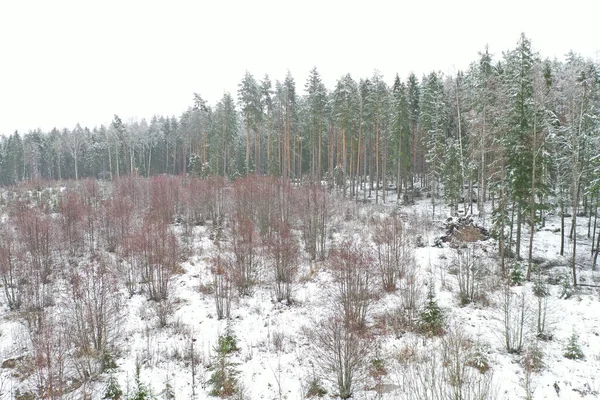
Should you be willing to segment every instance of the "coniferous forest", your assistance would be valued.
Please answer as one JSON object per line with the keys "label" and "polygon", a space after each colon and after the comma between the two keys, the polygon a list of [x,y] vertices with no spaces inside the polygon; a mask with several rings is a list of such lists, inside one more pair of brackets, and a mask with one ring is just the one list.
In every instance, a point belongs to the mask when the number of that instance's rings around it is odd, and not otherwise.
{"label": "coniferous forest", "polygon": [[[190,96],[190,107],[180,115],[125,121],[115,114],[109,125],[16,132],[0,139],[0,280],[3,326],[0,330],[0,399],[121,399],[234,397],[293,399],[317,397],[400,399],[501,399],[570,391],[555,358],[568,359],[577,377],[572,390],[582,395],[599,395],[577,362],[600,359],[599,347],[586,339],[598,331],[556,328],[558,316],[553,310],[577,310],[567,301],[593,301],[597,296],[596,269],[600,247],[600,64],[570,52],[563,61],[544,59],[522,34],[515,47],[495,57],[485,48],[466,70],[449,76],[437,71],[387,80],[376,70],[371,77],[341,76],[333,88],[326,88],[316,67],[298,87],[290,72],[281,80],[244,74],[235,93],[227,93],[215,104],[208,104],[198,92]],[[491,372],[501,379],[517,383],[509,394]]]}

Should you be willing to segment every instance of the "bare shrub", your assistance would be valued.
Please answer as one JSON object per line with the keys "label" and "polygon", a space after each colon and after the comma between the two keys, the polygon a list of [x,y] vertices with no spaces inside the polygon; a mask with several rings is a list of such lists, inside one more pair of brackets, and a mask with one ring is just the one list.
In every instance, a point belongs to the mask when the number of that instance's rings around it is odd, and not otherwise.
{"label": "bare shrub", "polygon": [[7,304],[10,310],[18,310],[21,305],[24,292],[23,282],[25,278],[23,275],[26,267],[23,265],[25,256],[21,245],[16,239],[16,232],[10,221],[6,221],[0,225],[0,279]]}
{"label": "bare shrub", "polygon": [[407,265],[411,260],[412,256],[411,251],[411,247],[408,242],[403,226],[403,222],[400,217],[394,214],[387,217],[381,221],[376,222],[373,239],[377,248],[377,264],[382,286],[385,291],[394,291],[397,287],[397,281],[405,275]]}
{"label": "bare shrub", "polygon": [[451,327],[446,335],[442,338],[440,342],[429,348],[426,353],[421,353],[415,358],[411,358],[413,362],[404,366],[400,373],[403,378],[403,399],[429,400],[450,399],[472,400],[491,399],[497,398],[497,391],[491,370],[483,373],[478,369],[471,366],[473,355],[473,341],[461,330],[457,327]]}
{"label": "bare shrub", "polygon": [[240,295],[252,295],[257,279],[260,262],[255,226],[251,219],[247,216],[238,214],[232,218],[231,225],[231,249],[233,254],[234,260],[231,271],[231,275],[234,284]]}
{"label": "bare shrub", "polygon": [[30,332],[31,338],[33,358],[33,381],[35,385],[35,391],[40,398],[47,399],[61,399],[67,388],[67,377],[66,368],[68,360],[67,333],[63,328],[59,321],[49,315],[43,315],[44,321],[36,332]]}
{"label": "bare shrub", "polygon": [[309,333],[309,338],[312,344],[312,353],[321,378],[331,382],[335,385],[338,396],[342,399],[347,399],[351,397],[357,385],[366,378],[372,339],[367,334],[364,330],[360,331],[352,327],[336,314],[333,314],[319,322],[315,329]]}
{"label": "bare shrub", "polygon": [[149,300],[161,301],[167,299],[169,292],[169,286],[171,277],[180,271],[179,264],[179,246],[176,237],[170,230],[168,225],[163,221],[155,221],[151,219],[147,219],[138,231],[134,232],[131,236],[130,241],[130,246],[133,257],[134,276],[142,283]]}
{"label": "bare shrub", "polygon": [[269,264],[272,271],[275,284],[275,295],[276,301],[286,300],[287,304],[291,304],[292,300],[292,290],[298,271],[298,265],[299,249],[298,242],[288,223],[282,221],[278,221],[271,224],[272,230],[270,235],[266,242],[266,252]]}
{"label": "bare shrub", "polygon": [[455,246],[454,260],[452,266],[456,274],[459,292],[458,292],[460,304],[465,305],[480,300],[484,300],[485,281],[491,272],[487,266],[483,258],[483,254],[478,250],[476,244],[472,243],[466,243],[462,245]]}
{"label": "bare shrub", "polygon": [[336,285],[335,292],[337,303],[341,309],[345,323],[354,328],[360,329],[365,326],[366,319],[369,308],[373,301],[372,279],[372,259],[369,253],[356,242],[346,241],[332,249],[330,256],[329,263]]}
{"label": "bare shrub", "polygon": [[499,320],[502,322],[503,330],[502,328],[504,346],[508,353],[515,354],[520,354],[523,349],[525,336],[529,327],[530,317],[530,313],[529,304],[524,293],[515,293],[510,286],[506,285],[501,291],[497,303],[496,312]]}
{"label": "bare shrub", "polygon": [[233,268],[233,261],[221,253],[220,248],[216,255],[211,260],[211,271],[213,275],[213,286],[217,318],[220,319],[229,318],[230,316],[232,289],[231,269]]}
{"label": "bare shrub", "polygon": [[309,255],[311,261],[325,258],[328,223],[331,216],[329,195],[321,185],[313,184],[309,184],[295,191],[295,208],[297,217],[299,221],[305,250]]}
{"label": "bare shrub", "polygon": [[104,371],[108,367],[106,355],[116,352],[115,341],[120,333],[122,310],[121,298],[119,292],[117,277],[111,264],[107,260],[89,261],[76,270],[72,270],[69,279],[68,293],[69,297],[64,306],[68,312],[65,316],[65,326],[69,332],[69,344],[73,347],[75,354],[73,361],[81,379],[91,378]]}

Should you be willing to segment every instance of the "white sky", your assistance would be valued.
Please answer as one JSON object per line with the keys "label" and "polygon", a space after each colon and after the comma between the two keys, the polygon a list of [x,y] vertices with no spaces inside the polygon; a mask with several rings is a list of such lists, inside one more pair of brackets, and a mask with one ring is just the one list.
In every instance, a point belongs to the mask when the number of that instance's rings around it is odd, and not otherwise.
{"label": "white sky", "polygon": [[282,80],[289,68],[296,82],[298,92],[302,92],[309,70],[316,65],[330,90],[339,77],[348,72],[356,79],[370,76],[377,68],[390,84],[396,72],[405,79],[412,70],[419,76],[432,70],[450,73],[467,66],[487,44],[498,59],[505,50],[514,48],[521,32],[525,32],[542,56],[561,59],[571,49],[588,57],[599,58],[600,26],[597,21],[600,5],[598,0],[543,1],[523,0],[486,1],[480,0],[363,1],[299,0],[292,2],[280,0],[115,1],[55,0],[25,1],[0,0],[0,134],[25,133],[31,129],[73,128],[77,122],[89,127],[110,123],[115,113],[125,120],[133,117],[148,118],[155,114],[180,115],[192,102],[193,92],[198,92],[213,106],[227,90],[237,97],[237,85],[247,69],[259,79],[267,72],[273,81]]}

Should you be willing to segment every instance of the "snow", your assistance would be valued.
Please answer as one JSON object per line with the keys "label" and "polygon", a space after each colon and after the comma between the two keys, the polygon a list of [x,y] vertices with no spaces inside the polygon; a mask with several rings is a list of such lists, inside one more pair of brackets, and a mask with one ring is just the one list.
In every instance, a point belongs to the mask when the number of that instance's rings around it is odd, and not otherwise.
{"label": "snow", "polygon": [[[124,391],[133,385],[136,361],[141,364],[141,380],[158,395],[169,381],[179,399],[204,399],[209,399],[206,383],[210,374],[209,367],[219,335],[230,329],[238,341],[239,350],[232,357],[248,399],[277,399],[282,398],[301,399],[308,380],[316,371],[311,359],[311,344],[306,334],[320,319],[326,318],[331,300],[331,277],[324,264],[302,261],[299,280],[294,288],[294,304],[275,303],[266,279],[250,297],[234,298],[231,320],[217,320],[213,295],[200,289],[212,282],[208,264],[213,247],[208,226],[197,226],[194,232],[194,255],[182,264],[184,273],[175,277],[172,283],[173,310],[165,327],[160,327],[151,303],[144,296],[135,295],[128,299],[119,343],[123,352],[116,357],[118,368],[114,372]],[[421,296],[425,298],[425,287],[433,277],[437,301],[444,311],[449,328],[459,327],[486,350],[499,399],[525,399],[524,374],[520,355],[508,354],[504,348],[501,317],[496,305],[500,291],[486,293],[488,305],[475,303],[462,307],[458,303],[456,278],[446,270],[454,255],[454,250],[447,246],[442,248],[432,247],[434,238],[442,233],[441,220],[445,217],[436,206],[437,221],[428,221],[431,211],[430,200],[423,199],[415,206],[402,207],[399,211],[408,217],[409,223],[419,223],[412,229],[423,237],[426,246],[415,250]],[[544,370],[533,374],[533,399],[555,399],[600,398],[600,300],[598,288],[580,287],[570,298],[560,298],[563,291],[562,284],[550,285],[548,324],[552,340],[538,342],[543,354]],[[386,363],[388,374],[383,378],[388,390],[381,399],[404,399],[402,380],[403,369],[398,360],[401,349],[412,346],[426,353],[440,338],[425,339],[416,333],[379,330],[377,345]],[[557,276],[568,273],[569,254],[559,255],[559,217],[551,217],[544,228],[535,233],[534,258],[554,265],[543,273]],[[5,361],[23,354],[28,345],[23,336],[24,329],[3,304],[0,329],[0,360]],[[359,218],[340,222],[335,237],[350,235],[365,237],[369,228],[364,222],[370,216],[390,212],[397,206],[392,198],[387,205],[348,206]],[[589,268],[589,241],[583,234],[578,240],[578,261],[581,283],[598,284],[600,276]],[[372,308],[370,321],[399,305],[398,292],[381,295]],[[21,382],[6,368],[2,368],[0,385],[1,399],[8,399]],[[562,355],[573,331],[577,333],[585,358],[581,360],[569,360]],[[531,308],[536,306],[530,282],[510,289],[517,293],[524,293]],[[376,399],[376,393],[361,386],[355,392],[354,399]],[[92,383],[92,399],[101,398],[106,380]],[[498,252],[492,240],[480,244],[487,248],[489,257]],[[579,217],[580,235],[587,230],[587,220]],[[526,331],[526,343],[533,338],[533,320]],[[195,388],[192,384],[192,362],[196,365]],[[527,249],[528,235],[523,234],[523,249]],[[331,384],[325,383],[330,394],[336,391]]]}

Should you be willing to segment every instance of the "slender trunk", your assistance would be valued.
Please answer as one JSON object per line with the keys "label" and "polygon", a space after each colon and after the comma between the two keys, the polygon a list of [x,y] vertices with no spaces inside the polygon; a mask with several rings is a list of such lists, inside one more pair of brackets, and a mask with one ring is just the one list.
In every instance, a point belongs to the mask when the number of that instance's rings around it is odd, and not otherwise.
{"label": "slender trunk", "polygon": [[270,113],[267,113],[267,171],[268,173],[272,173],[271,166],[272,162],[271,157],[271,134],[270,117]]}
{"label": "slender trunk", "polygon": [[375,178],[375,184],[376,186],[375,191],[376,195],[375,196],[376,204],[378,204],[379,194],[379,178],[380,180],[379,173],[379,113],[376,118],[375,135],[376,142],[375,151],[375,163],[376,167]]}
{"label": "slender trunk", "polygon": [[589,239],[591,236],[591,232],[592,222],[591,224],[592,218],[592,206],[594,199],[593,195],[592,195],[586,205],[587,205],[586,209],[589,208],[589,213],[587,210],[586,213],[587,216],[588,214],[588,223],[587,238]]}
{"label": "slender trunk", "polygon": [[505,189],[501,188],[500,195],[500,203],[499,205],[501,214],[500,227],[500,237],[499,248],[501,260],[501,266],[502,276],[506,278],[505,255],[505,211],[506,213],[505,205],[504,190]]}
{"label": "slender trunk", "polygon": [[398,138],[397,154],[396,159],[396,197],[397,195],[396,202],[398,204],[400,204],[400,197],[402,177],[401,176],[401,169],[402,147],[402,131],[400,131]]}
{"label": "slender trunk", "polygon": [[521,247],[521,242],[522,220],[522,211],[520,203],[519,202],[517,209],[517,225],[516,242],[515,249],[516,255],[516,259],[519,260],[521,259],[520,251]]}
{"label": "slender trunk", "polygon": [[[466,216],[467,212],[466,202],[467,200],[467,195],[465,195],[464,190],[465,185],[464,185],[466,174],[465,176],[465,171],[463,150],[462,135],[461,122],[460,101],[458,91],[458,77],[456,77],[455,92],[457,115],[458,133],[459,141],[460,155],[461,177],[461,192],[463,196],[463,209]],[[470,198],[470,191],[469,196]]]}
{"label": "slender trunk", "polygon": [[[108,154],[109,162],[109,174],[111,182],[113,180],[112,165],[112,158],[111,153],[110,144],[107,143]],[[59,180],[60,178],[60,166],[59,168]]]}
{"label": "slender trunk", "polygon": [[151,169],[152,155],[152,147],[150,146],[148,154],[148,160],[147,173],[147,177],[150,177],[151,173]]}
{"label": "slender trunk", "polygon": [[[560,210],[561,216],[561,236],[560,255],[564,255],[565,235],[565,212],[564,201],[562,198],[560,202],[560,206],[561,212]],[[561,199],[562,197],[562,193],[561,194]],[[562,192],[562,188],[561,191]]]}
{"label": "slender trunk", "polygon": [[227,150],[226,139],[226,125],[225,118],[223,119],[222,128],[222,149],[223,167],[222,171],[223,177],[227,176],[226,164],[227,162],[227,153],[226,148]]}
{"label": "slender trunk", "polygon": [[118,179],[120,176],[119,158],[119,153],[118,146],[115,142],[116,150],[116,173]]}
{"label": "slender trunk", "polygon": [[[534,152],[533,156],[532,167],[531,187],[530,210],[530,235],[529,242],[528,265],[526,279],[529,281],[531,277],[532,262],[533,254],[533,244],[535,229],[535,204],[536,174],[536,170],[537,152]],[[536,118],[534,116],[533,135],[533,148],[535,149],[536,144],[537,136]]]}
{"label": "slender trunk", "polygon": [[384,143],[382,147],[382,155],[381,159],[382,167],[382,178],[381,176],[383,190],[382,195],[382,202],[385,203],[386,201],[386,193],[387,179],[386,181],[387,173],[387,142],[384,141]]}
{"label": "slender trunk", "polygon": [[576,222],[578,210],[578,203],[580,188],[581,185],[578,182],[577,186],[577,190],[575,192],[575,196],[573,200],[573,205],[572,228],[572,240],[573,244],[572,249],[572,255],[571,259],[573,278],[573,286],[577,286],[576,263],[577,236],[576,227]]}
{"label": "slender trunk", "polygon": [[246,175],[248,175],[250,171],[250,119],[249,121],[250,115],[249,110],[246,110],[245,114],[246,130],[246,149],[245,166],[246,172],[245,170]]}
{"label": "slender trunk", "polygon": [[515,202],[513,198],[511,210],[510,225],[510,231],[508,245],[508,254],[512,257],[513,253],[512,249],[513,239],[514,225],[515,206]]}
{"label": "slender trunk", "polygon": [[595,253],[593,258],[592,269],[594,271],[595,271],[597,263],[598,256],[600,252],[600,233],[599,233],[596,239]]}
{"label": "slender trunk", "polygon": [[134,171],[134,153],[133,146],[129,146],[130,150],[130,174],[133,175]]}
{"label": "slender trunk", "polygon": [[596,196],[595,201],[594,214],[594,218],[593,229],[591,237],[592,246],[591,253],[593,256],[595,249],[595,245],[596,231],[597,223],[598,203],[598,196]]}
{"label": "slender trunk", "polygon": [[[262,171],[261,170],[261,145],[260,141],[261,137],[261,128],[262,127],[258,126],[255,131],[255,139],[254,143],[255,149],[254,154],[255,152],[254,159],[254,164],[255,174],[260,175]],[[254,118],[256,119],[256,115]]]}
{"label": "slender trunk", "polygon": [[335,147],[334,140],[334,127],[332,124],[329,129],[329,144],[328,142],[329,152],[329,189],[332,189],[334,186],[334,145]]}
{"label": "slender trunk", "polygon": [[320,118],[319,122],[319,126],[317,134],[318,136],[318,147],[317,168],[317,176],[316,174],[318,184],[320,185],[321,184],[322,164],[322,122]]}
{"label": "slender trunk", "polygon": [[344,127],[342,131],[342,144],[341,148],[342,154],[342,174],[343,183],[342,181],[343,197],[347,196],[346,195],[346,184],[347,178],[346,174],[347,162],[346,138],[346,128]]}
{"label": "slender trunk", "polygon": [[366,179],[367,171],[367,146],[365,143],[363,150],[363,176],[362,180],[363,192],[363,199],[366,203],[367,193],[367,189],[366,185],[367,185]]}

